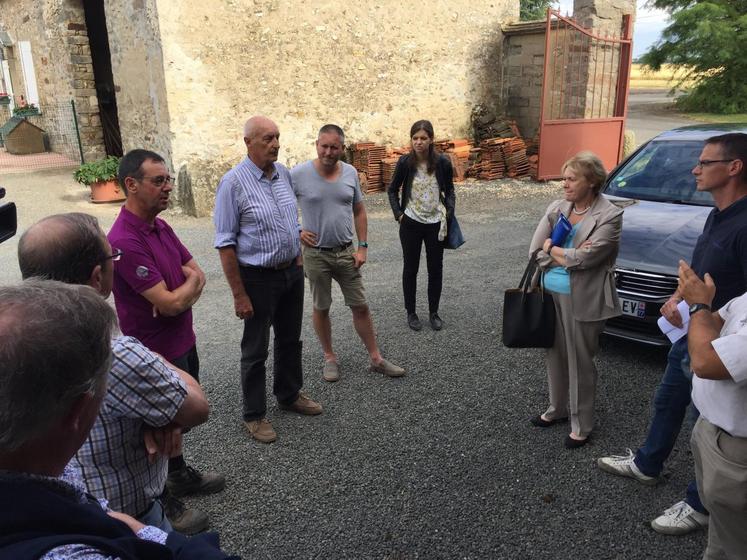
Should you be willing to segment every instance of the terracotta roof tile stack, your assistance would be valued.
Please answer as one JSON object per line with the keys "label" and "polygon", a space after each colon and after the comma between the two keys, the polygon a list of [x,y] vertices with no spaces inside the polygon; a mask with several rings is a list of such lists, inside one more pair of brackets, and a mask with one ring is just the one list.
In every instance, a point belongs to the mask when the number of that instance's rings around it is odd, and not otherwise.
{"label": "terracotta roof tile stack", "polygon": [[476,176],[481,179],[490,180],[502,178],[505,176],[506,168],[502,146],[510,140],[503,138],[491,138],[482,141],[480,144],[479,160]]}
{"label": "terracotta roof tile stack", "polygon": [[509,139],[501,145],[505,160],[507,169],[507,176],[514,178],[528,176],[530,171],[530,167],[526,152],[526,146],[523,140],[517,136]]}
{"label": "terracotta roof tile stack", "polygon": [[383,146],[379,146],[372,142],[360,142],[352,145],[352,158],[353,164],[359,172],[366,174],[366,187],[364,190],[366,193],[385,190],[382,181],[382,170],[381,161],[386,155],[386,148]]}
{"label": "terracotta roof tile stack", "polygon": [[536,179],[538,174],[538,167],[539,137],[538,132],[533,139],[526,139],[526,151],[529,163],[529,173],[531,178]]}
{"label": "terracotta roof tile stack", "polygon": [[391,183],[397,163],[399,159],[399,155],[394,155],[385,158],[381,160],[382,172],[382,176],[383,186],[385,190]]}
{"label": "terracotta roof tile stack", "polygon": [[434,142],[436,149],[442,153],[450,157],[454,171],[454,180],[462,183],[468,174],[471,163],[470,158],[473,145],[468,139],[456,139],[454,140],[440,140]]}

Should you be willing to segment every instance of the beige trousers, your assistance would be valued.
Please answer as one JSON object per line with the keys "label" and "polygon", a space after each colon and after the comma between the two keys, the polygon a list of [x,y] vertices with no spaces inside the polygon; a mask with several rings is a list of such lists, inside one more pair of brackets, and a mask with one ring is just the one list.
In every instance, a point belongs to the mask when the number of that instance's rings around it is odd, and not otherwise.
{"label": "beige trousers", "polygon": [[692,432],[691,443],[696,471],[697,484],[702,502],[709,512],[708,543],[703,560],[742,560],[747,558],[747,438],[734,437],[730,435],[700,416]]}
{"label": "beige trousers", "polygon": [[605,321],[580,322],[573,318],[571,296],[552,292],[556,314],[555,344],[547,352],[546,358],[550,406],[543,415],[549,420],[564,418],[570,416],[572,433],[585,438],[592,431],[594,420],[594,409],[597,374],[594,358],[599,346],[599,337],[604,327]]}

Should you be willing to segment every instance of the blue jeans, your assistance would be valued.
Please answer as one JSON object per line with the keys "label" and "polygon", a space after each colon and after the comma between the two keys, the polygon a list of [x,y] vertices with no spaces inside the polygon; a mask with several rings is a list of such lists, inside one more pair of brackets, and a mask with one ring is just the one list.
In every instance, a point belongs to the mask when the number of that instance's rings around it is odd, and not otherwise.
{"label": "blue jeans", "polygon": [[168,533],[174,530],[165,514],[160,499],[156,499],[149,510],[138,518],[138,520],[145,525],[156,527]]}
{"label": "blue jeans", "polygon": [[[668,364],[654,397],[654,415],[644,444],[637,450],[634,461],[639,470],[645,475],[655,477],[659,476],[675,444],[691,400],[692,376],[689,366],[690,362],[686,336],[673,344],[668,355]],[[699,498],[696,481],[692,480],[688,485],[685,502],[702,514],[706,511]],[[698,412],[693,406],[693,416],[697,419]]]}

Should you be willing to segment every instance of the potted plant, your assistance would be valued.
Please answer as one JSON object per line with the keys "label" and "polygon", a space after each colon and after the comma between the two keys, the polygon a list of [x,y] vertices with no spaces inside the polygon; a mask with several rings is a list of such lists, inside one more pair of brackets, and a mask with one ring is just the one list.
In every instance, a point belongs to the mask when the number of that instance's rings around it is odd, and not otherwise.
{"label": "potted plant", "polygon": [[23,106],[17,105],[13,110],[13,116],[20,117],[36,116],[40,114],[39,108],[32,103]]}
{"label": "potted plant", "polygon": [[89,186],[91,190],[91,202],[95,203],[110,202],[117,202],[125,200],[125,196],[124,192],[120,187],[117,180],[117,173],[120,159],[115,156],[109,156],[104,159],[88,163],[83,164],[74,172],[74,179],[80,183]]}

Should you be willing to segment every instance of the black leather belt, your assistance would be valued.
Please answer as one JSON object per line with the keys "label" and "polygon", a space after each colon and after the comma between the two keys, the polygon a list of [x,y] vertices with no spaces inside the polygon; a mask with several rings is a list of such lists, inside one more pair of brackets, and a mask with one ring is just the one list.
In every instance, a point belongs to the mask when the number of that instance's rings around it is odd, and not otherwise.
{"label": "black leather belt", "polygon": [[352,245],[352,241],[341,245],[333,247],[316,247],[318,250],[323,251],[340,251],[346,249]]}
{"label": "black leather belt", "polygon": [[253,265],[245,264],[240,264],[241,267],[253,270],[274,271],[283,270],[290,267],[297,260],[294,258],[289,261],[273,266],[265,267]]}

